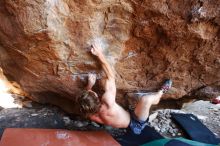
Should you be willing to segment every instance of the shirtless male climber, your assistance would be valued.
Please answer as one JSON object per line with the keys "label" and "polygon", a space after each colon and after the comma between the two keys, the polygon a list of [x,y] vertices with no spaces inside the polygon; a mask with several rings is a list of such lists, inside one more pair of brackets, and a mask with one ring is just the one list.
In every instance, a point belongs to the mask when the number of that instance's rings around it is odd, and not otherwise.
{"label": "shirtless male climber", "polygon": [[80,108],[81,115],[87,116],[90,120],[117,128],[128,128],[136,134],[140,134],[148,122],[149,111],[151,106],[158,104],[163,94],[168,91],[171,87],[172,81],[167,79],[161,88],[161,89],[154,93],[148,94],[143,93],[134,111],[129,113],[118,104],[116,102],[116,94],[115,75],[111,67],[102,53],[100,49],[96,46],[91,46],[91,53],[96,56],[99,60],[104,71],[107,77],[104,87],[104,94],[99,98],[97,94],[91,90],[96,81],[96,76],[93,74],[89,74],[88,79],[88,84],[85,91],[83,91],[83,94],[77,99],[79,104]]}

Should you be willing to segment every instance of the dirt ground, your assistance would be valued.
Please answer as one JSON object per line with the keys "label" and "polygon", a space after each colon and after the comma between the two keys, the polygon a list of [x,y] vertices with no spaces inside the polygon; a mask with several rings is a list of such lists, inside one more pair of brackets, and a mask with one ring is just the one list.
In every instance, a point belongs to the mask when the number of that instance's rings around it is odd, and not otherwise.
{"label": "dirt ground", "polygon": [[60,109],[56,107],[49,105],[39,105],[29,108],[19,108],[1,109],[0,112],[0,135],[1,137],[5,128],[37,128],[58,129],[79,130],[106,130],[110,133],[114,135],[116,135],[124,132],[124,130],[122,129],[115,129],[108,126],[100,125],[91,121],[72,116],[67,114]]}

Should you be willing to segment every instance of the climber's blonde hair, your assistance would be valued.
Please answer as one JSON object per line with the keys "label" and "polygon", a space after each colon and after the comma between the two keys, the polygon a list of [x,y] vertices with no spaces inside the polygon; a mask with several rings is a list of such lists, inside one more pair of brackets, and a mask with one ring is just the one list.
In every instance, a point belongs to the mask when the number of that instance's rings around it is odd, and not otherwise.
{"label": "climber's blonde hair", "polygon": [[95,93],[93,92],[84,90],[81,96],[77,99],[77,104],[78,102],[79,106],[80,115],[82,115],[86,117],[87,117],[98,112],[101,106],[100,100],[99,99]]}

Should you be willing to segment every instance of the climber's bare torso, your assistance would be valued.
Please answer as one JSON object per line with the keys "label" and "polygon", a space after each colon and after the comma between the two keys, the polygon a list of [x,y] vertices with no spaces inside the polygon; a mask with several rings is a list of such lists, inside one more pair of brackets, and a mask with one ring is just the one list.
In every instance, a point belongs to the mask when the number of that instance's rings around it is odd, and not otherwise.
{"label": "climber's bare torso", "polygon": [[90,116],[90,119],[96,122],[107,125],[117,128],[127,128],[130,122],[130,116],[128,112],[124,110],[121,106],[116,103],[113,103],[109,108],[104,102],[101,107],[99,112],[97,114]]}

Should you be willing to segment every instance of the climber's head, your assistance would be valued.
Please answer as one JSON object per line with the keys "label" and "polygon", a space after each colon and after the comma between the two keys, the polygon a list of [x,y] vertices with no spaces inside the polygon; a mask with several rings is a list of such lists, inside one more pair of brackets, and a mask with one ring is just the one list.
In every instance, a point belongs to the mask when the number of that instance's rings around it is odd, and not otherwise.
{"label": "climber's head", "polygon": [[86,91],[87,90],[84,90],[81,96],[77,99],[79,106],[80,110],[80,114],[85,116],[87,117],[98,112],[101,106],[101,104],[98,96],[94,91],[90,90]]}

